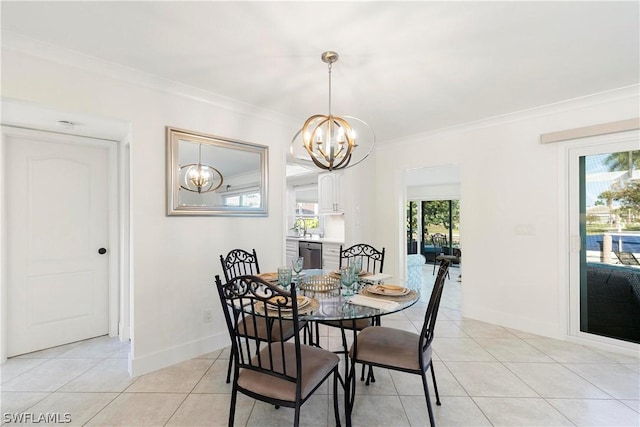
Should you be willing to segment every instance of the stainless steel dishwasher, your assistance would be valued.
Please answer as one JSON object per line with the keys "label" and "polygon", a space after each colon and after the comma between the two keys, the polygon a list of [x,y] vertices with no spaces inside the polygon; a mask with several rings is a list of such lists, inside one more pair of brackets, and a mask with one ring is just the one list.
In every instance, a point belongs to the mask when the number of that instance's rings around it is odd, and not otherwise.
{"label": "stainless steel dishwasher", "polygon": [[322,243],[318,242],[299,241],[299,256],[304,259],[303,268],[306,269],[318,269],[322,268]]}

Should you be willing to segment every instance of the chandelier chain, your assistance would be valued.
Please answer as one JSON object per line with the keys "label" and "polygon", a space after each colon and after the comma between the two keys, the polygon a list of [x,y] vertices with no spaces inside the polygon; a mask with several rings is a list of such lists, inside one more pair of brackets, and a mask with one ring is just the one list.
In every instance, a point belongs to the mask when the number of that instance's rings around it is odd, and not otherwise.
{"label": "chandelier chain", "polygon": [[328,107],[328,111],[330,118],[332,114],[331,107],[332,96],[331,98],[332,90],[332,84],[331,80],[332,68],[332,62],[328,63],[329,85],[329,92],[328,103],[329,103]]}

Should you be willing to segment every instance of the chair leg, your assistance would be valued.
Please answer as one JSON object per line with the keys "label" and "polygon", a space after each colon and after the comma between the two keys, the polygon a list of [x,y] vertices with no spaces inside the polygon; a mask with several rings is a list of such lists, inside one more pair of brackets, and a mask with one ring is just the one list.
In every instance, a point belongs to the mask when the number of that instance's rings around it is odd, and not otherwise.
{"label": "chair leg", "polygon": [[294,419],[294,427],[298,427],[300,423],[300,405],[298,401],[294,409],[295,410]]}
{"label": "chair leg", "polygon": [[427,380],[426,376],[426,372],[422,372],[422,376],[421,374],[422,379],[425,396],[426,401],[427,405],[428,413],[431,427],[435,427],[435,421],[433,411],[429,394]]}
{"label": "chair leg", "polygon": [[441,406],[438,389],[435,376],[433,364],[433,361],[431,361],[430,364],[431,375],[433,380],[434,390],[436,398],[436,405]]}
{"label": "chair leg", "polygon": [[[338,372],[337,367],[334,372],[333,379],[333,394],[334,408],[334,412],[336,427],[341,427],[339,410],[338,397]],[[344,380],[347,381],[347,379]]]}
{"label": "chair leg", "polygon": [[352,427],[351,419],[354,403],[355,405],[356,385],[356,379],[355,381],[356,373],[356,363],[355,359],[351,359],[350,361],[346,359],[345,363],[351,363],[351,369],[349,370],[349,374],[345,379],[345,391],[344,395],[345,403],[345,423],[347,427]]}
{"label": "chair leg", "polygon": [[236,404],[237,393],[235,381],[231,396],[230,408],[229,417],[229,422],[228,427],[233,427],[234,425],[235,410]]}
{"label": "chair leg", "polygon": [[[367,377],[365,385],[367,386],[371,383],[373,383],[376,381],[375,378],[373,371],[373,367],[370,365],[369,364],[369,369],[367,375]],[[363,364],[363,368],[364,370],[364,366]]]}
{"label": "chair leg", "polygon": [[230,357],[228,365],[228,369],[227,373],[226,382],[228,384],[230,383],[232,367],[233,367],[233,363],[234,357],[233,359],[233,354],[231,354]]}

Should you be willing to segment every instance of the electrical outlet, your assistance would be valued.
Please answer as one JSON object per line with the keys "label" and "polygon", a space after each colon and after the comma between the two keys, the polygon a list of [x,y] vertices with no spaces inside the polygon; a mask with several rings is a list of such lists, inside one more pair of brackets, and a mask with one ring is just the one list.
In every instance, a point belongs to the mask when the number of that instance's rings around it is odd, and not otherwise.
{"label": "electrical outlet", "polygon": [[204,312],[203,317],[203,321],[206,323],[212,322],[213,315],[212,313],[212,309],[206,309]]}
{"label": "electrical outlet", "polygon": [[524,235],[528,236],[535,235],[535,228],[533,224],[516,224],[514,230],[516,235]]}

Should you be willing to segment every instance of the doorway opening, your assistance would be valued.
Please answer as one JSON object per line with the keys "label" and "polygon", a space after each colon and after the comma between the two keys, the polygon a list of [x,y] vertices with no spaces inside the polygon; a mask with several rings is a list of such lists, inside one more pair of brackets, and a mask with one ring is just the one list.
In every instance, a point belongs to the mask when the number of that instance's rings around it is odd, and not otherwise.
{"label": "doorway opening", "polygon": [[406,242],[406,255],[413,254],[421,254],[426,258],[426,263],[435,265],[437,255],[455,255],[459,265],[461,250],[461,206],[460,167],[456,164],[448,164],[407,170],[405,175],[406,191],[406,198],[403,206],[405,222],[402,239]]}

